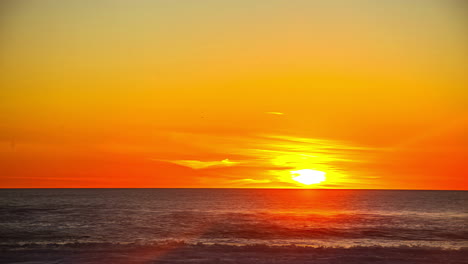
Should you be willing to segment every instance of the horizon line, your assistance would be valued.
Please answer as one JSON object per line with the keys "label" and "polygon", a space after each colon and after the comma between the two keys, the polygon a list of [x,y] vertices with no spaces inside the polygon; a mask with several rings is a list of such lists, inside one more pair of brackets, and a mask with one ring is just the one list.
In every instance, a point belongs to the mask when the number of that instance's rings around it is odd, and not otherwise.
{"label": "horizon line", "polygon": [[349,188],[338,188],[334,189],[316,188],[254,188],[246,187],[248,188],[230,187],[23,187],[1,188],[0,186],[0,190],[22,190],[57,189],[210,189],[243,190],[243,189],[250,190],[325,190],[329,191],[338,190],[352,190],[357,191],[361,190],[372,191],[468,191],[468,189],[377,189],[367,189],[359,188],[355,189]]}

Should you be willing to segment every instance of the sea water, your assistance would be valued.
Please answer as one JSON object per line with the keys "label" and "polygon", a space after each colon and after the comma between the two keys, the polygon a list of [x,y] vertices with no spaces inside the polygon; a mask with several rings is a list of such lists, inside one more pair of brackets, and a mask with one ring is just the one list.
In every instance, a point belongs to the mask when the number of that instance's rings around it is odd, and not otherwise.
{"label": "sea water", "polygon": [[468,191],[350,190],[289,190],[267,189],[2,189],[0,193],[0,246],[23,246],[27,244],[42,244],[47,245],[77,243],[114,243],[118,244],[135,243],[154,243],[160,241],[175,240],[187,243],[198,243],[238,245],[255,244],[280,245],[300,245],[316,247],[374,247],[425,246],[452,249],[468,247]]}

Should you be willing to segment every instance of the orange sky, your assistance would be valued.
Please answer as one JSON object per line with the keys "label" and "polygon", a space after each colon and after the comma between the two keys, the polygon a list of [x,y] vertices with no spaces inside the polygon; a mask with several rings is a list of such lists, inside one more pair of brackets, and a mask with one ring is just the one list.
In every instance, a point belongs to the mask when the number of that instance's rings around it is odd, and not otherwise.
{"label": "orange sky", "polygon": [[[394,0],[383,1],[347,0],[312,1],[298,0],[175,1],[119,0],[76,1],[42,0],[2,2],[0,58],[0,188],[55,187],[202,187],[452,189],[468,190],[468,109],[466,27],[459,1],[416,0],[412,1]],[[319,184],[306,186],[292,180],[291,172],[303,169],[319,170],[326,173],[327,180]]]}

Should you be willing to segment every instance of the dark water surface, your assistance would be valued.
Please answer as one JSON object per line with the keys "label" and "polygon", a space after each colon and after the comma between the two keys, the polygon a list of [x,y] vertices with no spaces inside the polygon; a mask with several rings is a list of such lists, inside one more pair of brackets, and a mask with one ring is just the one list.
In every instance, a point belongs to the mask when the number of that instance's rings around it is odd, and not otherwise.
{"label": "dark water surface", "polygon": [[188,243],[214,243],[242,245],[258,243],[270,245],[286,245],[291,244],[317,246],[345,247],[356,246],[424,246],[450,248],[468,247],[468,191],[400,191],[378,190],[276,190],[254,189],[2,189],[0,193],[0,245],[9,246],[28,244],[109,243],[150,243],[169,240],[182,240]]}

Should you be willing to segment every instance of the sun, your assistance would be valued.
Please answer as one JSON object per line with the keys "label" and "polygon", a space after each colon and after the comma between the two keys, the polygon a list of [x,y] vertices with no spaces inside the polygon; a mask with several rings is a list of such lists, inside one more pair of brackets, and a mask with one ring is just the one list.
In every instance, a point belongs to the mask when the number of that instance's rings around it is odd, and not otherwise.
{"label": "sun", "polygon": [[306,185],[316,184],[322,182],[326,180],[325,174],[327,174],[324,172],[315,170],[307,169],[301,169],[303,170],[291,171],[292,178],[293,180]]}

